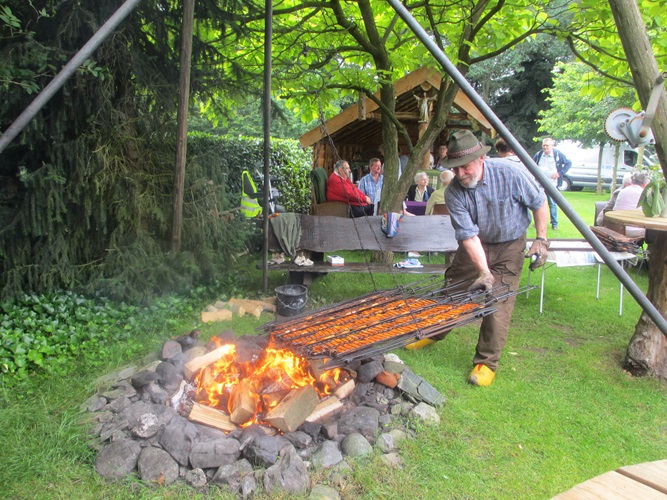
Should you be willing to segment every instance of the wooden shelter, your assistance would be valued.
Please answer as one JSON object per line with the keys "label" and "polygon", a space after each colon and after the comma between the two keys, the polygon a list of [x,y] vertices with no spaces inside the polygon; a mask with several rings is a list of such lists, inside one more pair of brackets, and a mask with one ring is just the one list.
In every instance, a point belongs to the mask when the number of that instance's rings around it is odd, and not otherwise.
{"label": "wooden shelter", "polygon": [[[377,104],[371,98],[359,99],[358,105],[349,107],[331,119],[304,134],[299,138],[303,148],[313,147],[313,167],[322,167],[330,173],[337,158],[334,147],[340,157],[349,161],[352,167],[362,168],[370,158],[379,155],[379,149],[382,144],[381,113]],[[423,99],[434,96],[441,84],[441,74],[437,69],[423,67],[409,74],[395,82],[396,100],[396,116],[407,128],[413,145],[419,139],[420,123],[424,124],[424,111],[428,112],[430,105],[428,101],[424,104]],[[447,125],[442,134],[440,143],[445,143],[449,129],[462,129],[483,130],[487,135],[494,136],[495,132],[488,121],[463,92],[459,91],[455,99],[454,108],[449,114]],[[407,155],[408,150],[399,138],[399,144]]]}

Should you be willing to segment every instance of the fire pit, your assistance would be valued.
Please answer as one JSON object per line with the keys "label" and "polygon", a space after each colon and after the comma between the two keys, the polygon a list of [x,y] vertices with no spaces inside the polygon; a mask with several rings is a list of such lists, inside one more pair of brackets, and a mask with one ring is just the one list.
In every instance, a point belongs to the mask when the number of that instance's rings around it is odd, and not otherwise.
{"label": "fire pit", "polygon": [[398,289],[371,293],[359,298],[261,327],[265,335],[236,337],[231,331],[204,348],[195,331],[164,343],[159,360],[141,370],[125,369],[84,405],[97,423],[92,431],[98,451],[96,470],[107,479],[120,479],[136,473],[148,484],[169,484],[180,479],[199,489],[215,486],[226,487],[246,498],[262,488],[269,494],[275,491],[303,496],[312,486],[307,464],[332,473],[322,476],[327,483],[345,487],[345,476],[333,471],[345,458],[366,455],[379,448],[388,467],[399,467],[401,462],[396,443],[412,432],[408,422],[414,419],[430,424],[440,421],[435,407],[444,404],[445,398],[427,382],[415,374],[394,355],[379,354],[421,338],[435,335],[493,312],[493,303],[508,294],[505,290],[486,295],[455,292],[453,287],[443,288],[439,282],[422,282]]}

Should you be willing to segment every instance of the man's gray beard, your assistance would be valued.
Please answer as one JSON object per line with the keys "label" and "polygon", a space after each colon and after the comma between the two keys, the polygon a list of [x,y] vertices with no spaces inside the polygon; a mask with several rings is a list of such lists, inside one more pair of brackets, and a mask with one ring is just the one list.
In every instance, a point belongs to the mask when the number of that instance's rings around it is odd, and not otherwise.
{"label": "man's gray beard", "polygon": [[476,188],[477,184],[478,184],[479,180],[478,178],[472,178],[465,181],[466,182],[460,181],[460,182],[463,187],[467,189],[472,189]]}

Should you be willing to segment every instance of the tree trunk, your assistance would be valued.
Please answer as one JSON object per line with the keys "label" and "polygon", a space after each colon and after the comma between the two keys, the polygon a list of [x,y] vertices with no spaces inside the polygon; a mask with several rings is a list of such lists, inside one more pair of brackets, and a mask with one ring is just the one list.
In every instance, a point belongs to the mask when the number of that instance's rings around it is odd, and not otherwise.
{"label": "tree trunk", "polygon": [[[636,0],[608,0],[611,8],[631,71],[637,92],[643,108],[647,106],[654,83],[659,74],[658,66],[650,44]],[[643,312],[636,326],[622,365],[634,374],[641,375],[653,375],[667,379],[667,338]],[[647,297],[665,317],[667,310],[667,232],[659,232],[653,243],[649,246],[650,254],[649,281]],[[663,88],[661,97],[652,126],[657,151],[663,173],[667,179],[667,93]]]}
{"label": "tree trunk", "polygon": [[[636,326],[635,331],[622,362],[622,366],[634,375],[652,375],[667,379],[667,339],[646,314],[642,313]],[[648,298],[664,316],[667,309],[667,232],[659,232],[654,243],[649,246],[650,263],[649,274],[649,285],[647,294]]]}

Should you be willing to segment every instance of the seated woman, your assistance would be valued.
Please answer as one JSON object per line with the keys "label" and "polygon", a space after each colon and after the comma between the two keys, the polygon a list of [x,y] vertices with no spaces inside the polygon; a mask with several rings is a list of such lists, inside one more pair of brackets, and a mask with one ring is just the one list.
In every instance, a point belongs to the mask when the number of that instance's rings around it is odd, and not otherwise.
{"label": "seated woman", "polygon": [[373,215],[374,207],[372,200],[356,187],[351,181],[349,177],[350,173],[350,167],[347,161],[343,160],[338,160],[334,166],[334,171],[327,180],[326,187],[326,197],[327,201],[337,201],[346,203],[350,206],[351,212],[353,217],[361,217],[365,215]]}
{"label": "seated woman", "polygon": [[427,202],[434,190],[434,189],[428,186],[429,178],[425,172],[419,172],[415,175],[414,180],[415,184],[409,188],[406,199],[408,201],[423,202]]}

